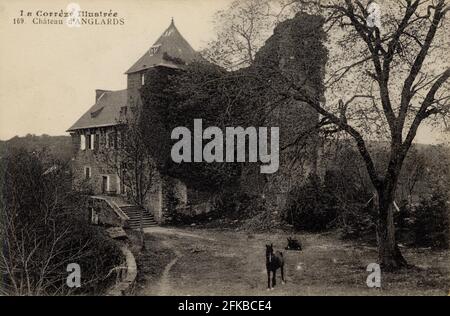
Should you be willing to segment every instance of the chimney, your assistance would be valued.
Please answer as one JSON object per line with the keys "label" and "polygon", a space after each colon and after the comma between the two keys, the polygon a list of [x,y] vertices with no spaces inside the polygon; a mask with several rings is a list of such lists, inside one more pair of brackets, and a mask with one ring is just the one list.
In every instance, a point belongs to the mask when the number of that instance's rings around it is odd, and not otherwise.
{"label": "chimney", "polygon": [[106,92],[110,92],[110,90],[106,90],[96,89],[95,92],[95,102],[97,102],[102,95]]}

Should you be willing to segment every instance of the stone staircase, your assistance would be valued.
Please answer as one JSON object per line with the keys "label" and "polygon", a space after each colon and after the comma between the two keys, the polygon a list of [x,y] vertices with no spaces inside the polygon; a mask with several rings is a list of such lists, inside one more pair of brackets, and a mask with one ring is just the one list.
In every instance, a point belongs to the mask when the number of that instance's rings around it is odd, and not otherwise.
{"label": "stone staircase", "polygon": [[120,208],[129,218],[128,223],[130,228],[133,229],[139,229],[140,227],[141,212],[143,212],[142,215],[142,227],[144,228],[149,227],[153,227],[158,225],[154,218],[154,216],[148,211],[138,206],[131,205],[128,205],[124,206],[120,206]]}

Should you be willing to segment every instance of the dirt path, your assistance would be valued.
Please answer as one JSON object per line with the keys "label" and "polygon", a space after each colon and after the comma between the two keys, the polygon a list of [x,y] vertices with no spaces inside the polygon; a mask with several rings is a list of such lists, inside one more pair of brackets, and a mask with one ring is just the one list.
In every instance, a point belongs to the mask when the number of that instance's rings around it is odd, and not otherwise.
{"label": "dirt path", "polygon": [[156,293],[157,295],[162,296],[171,295],[173,292],[170,283],[170,272],[172,268],[183,255],[183,253],[178,250],[176,244],[170,237],[181,238],[197,239],[209,241],[215,241],[215,239],[208,237],[199,235],[194,233],[190,233],[183,230],[173,229],[169,228],[155,227],[144,228],[144,231],[147,234],[157,235],[163,239],[162,244],[164,247],[174,252],[175,258],[170,261],[164,268],[157,286],[148,288],[144,291],[146,295],[152,295]]}
{"label": "dirt path", "polygon": [[190,232],[185,230],[173,228],[169,228],[156,226],[157,227],[152,227],[144,228],[144,233],[149,234],[157,234],[173,236],[184,237],[196,239],[202,239],[206,240],[213,241],[216,239],[214,238],[200,235],[200,234]]}
{"label": "dirt path", "polygon": [[196,229],[178,229],[157,227],[146,229],[146,233],[160,241],[158,251],[171,251],[175,256],[161,268],[162,273],[157,279],[142,285],[141,295],[324,295],[443,295],[448,294],[448,280],[447,253],[413,252],[405,252],[409,258],[414,258],[415,263],[431,268],[414,271],[406,271],[391,275],[383,274],[383,290],[369,289],[366,284],[367,273],[366,268],[368,264],[376,261],[377,254],[375,248],[368,246],[356,246],[351,243],[345,243],[330,235],[306,235],[296,236],[302,240],[305,248],[303,252],[285,252],[287,285],[281,285],[281,279],[275,291],[267,292],[264,249],[265,243],[273,243],[278,251],[285,245],[286,234],[257,234],[253,235],[239,232]]}
{"label": "dirt path", "polygon": [[163,245],[170,249],[173,249],[176,258],[172,259],[167,265],[164,269],[159,282],[159,288],[158,295],[163,296],[168,295],[170,292],[169,274],[172,267],[178,260],[182,255],[179,251],[175,249],[171,243],[166,240],[164,242],[163,240]]}

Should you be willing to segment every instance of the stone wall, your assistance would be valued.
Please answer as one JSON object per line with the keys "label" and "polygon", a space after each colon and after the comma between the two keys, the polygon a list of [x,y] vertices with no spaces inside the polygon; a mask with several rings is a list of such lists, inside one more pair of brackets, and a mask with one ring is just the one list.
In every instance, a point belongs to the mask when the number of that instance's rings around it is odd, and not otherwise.
{"label": "stone wall", "polygon": [[305,133],[309,133],[308,137],[298,143],[281,151],[279,156],[280,164],[278,172],[268,176],[264,193],[271,209],[283,210],[287,201],[288,195],[292,189],[305,181],[310,173],[316,171],[317,155],[317,132],[313,130],[309,132],[318,122],[318,116],[316,112],[308,107],[296,102],[290,102],[275,110],[271,118],[271,125],[280,127],[280,148],[283,148],[295,142],[297,137]]}
{"label": "stone wall", "polygon": [[142,80],[141,76],[146,72],[144,71],[140,72],[134,73],[127,75],[127,105],[131,107],[138,106],[140,106],[140,90],[142,86]]}
{"label": "stone wall", "polygon": [[144,202],[144,206],[150,213],[154,215],[155,220],[159,223],[163,222],[163,215],[162,211],[163,205],[162,186],[161,181],[162,181],[161,177],[159,173],[154,176],[152,186],[148,192]]}
{"label": "stone wall", "polygon": [[[284,208],[290,190],[299,184],[303,183],[311,172],[316,172],[317,166],[317,152],[319,136],[315,127],[320,119],[318,113],[307,105],[291,99],[279,104],[277,108],[271,111],[266,122],[267,126],[280,128],[280,163],[278,172],[274,174],[260,175],[257,167],[248,165],[244,167],[241,183],[241,189],[250,194],[264,196],[271,209],[280,210]],[[254,68],[260,67],[265,70],[269,67],[276,67],[282,75],[283,80],[273,76],[274,85],[281,84],[276,81],[278,80],[283,84],[287,78],[297,84],[305,86],[307,90],[316,95],[323,98],[323,73],[325,65],[325,60],[315,59],[324,44],[318,35],[323,34],[321,17],[300,13],[293,19],[282,22],[275,28],[274,33],[256,55]],[[317,60],[320,64],[315,63]]]}
{"label": "stone wall", "polygon": [[[116,132],[115,127],[108,127],[106,128],[88,129],[71,133],[74,151],[74,156],[72,160],[72,170],[74,178],[74,186],[80,187],[94,194],[116,194],[120,192],[120,180],[110,162],[106,163],[107,159],[101,149],[106,145],[106,134]],[[83,151],[80,146],[81,140],[81,135],[85,135],[86,139],[91,134],[95,134],[94,150],[86,147]],[[103,192],[103,176],[107,177],[107,187],[105,192]],[[90,178],[86,178],[86,168],[90,168]]]}
{"label": "stone wall", "polygon": [[213,198],[212,194],[210,192],[206,192],[192,189],[193,188],[189,188],[188,190],[187,188],[187,199],[192,215],[198,215],[203,213],[207,213],[211,211]]}
{"label": "stone wall", "polygon": [[122,220],[119,216],[111,207],[105,200],[91,198],[89,202],[89,206],[96,215],[98,219],[98,223],[97,224],[109,227],[123,227],[125,224],[125,220]]}

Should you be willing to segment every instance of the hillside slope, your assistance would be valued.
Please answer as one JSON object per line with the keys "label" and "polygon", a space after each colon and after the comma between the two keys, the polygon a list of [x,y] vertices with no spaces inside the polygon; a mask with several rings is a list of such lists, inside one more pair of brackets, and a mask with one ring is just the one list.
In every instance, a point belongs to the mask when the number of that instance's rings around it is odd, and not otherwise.
{"label": "hillside slope", "polygon": [[5,156],[5,155],[9,150],[21,148],[30,151],[41,151],[45,150],[51,155],[55,158],[64,161],[66,161],[70,159],[72,155],[72,147],[71,140],[70,136],[58,136],[40,135],[40,136],[28,134],[24,137],[20,137],[16,136],[6,141],[0,141],[0,158]]}

